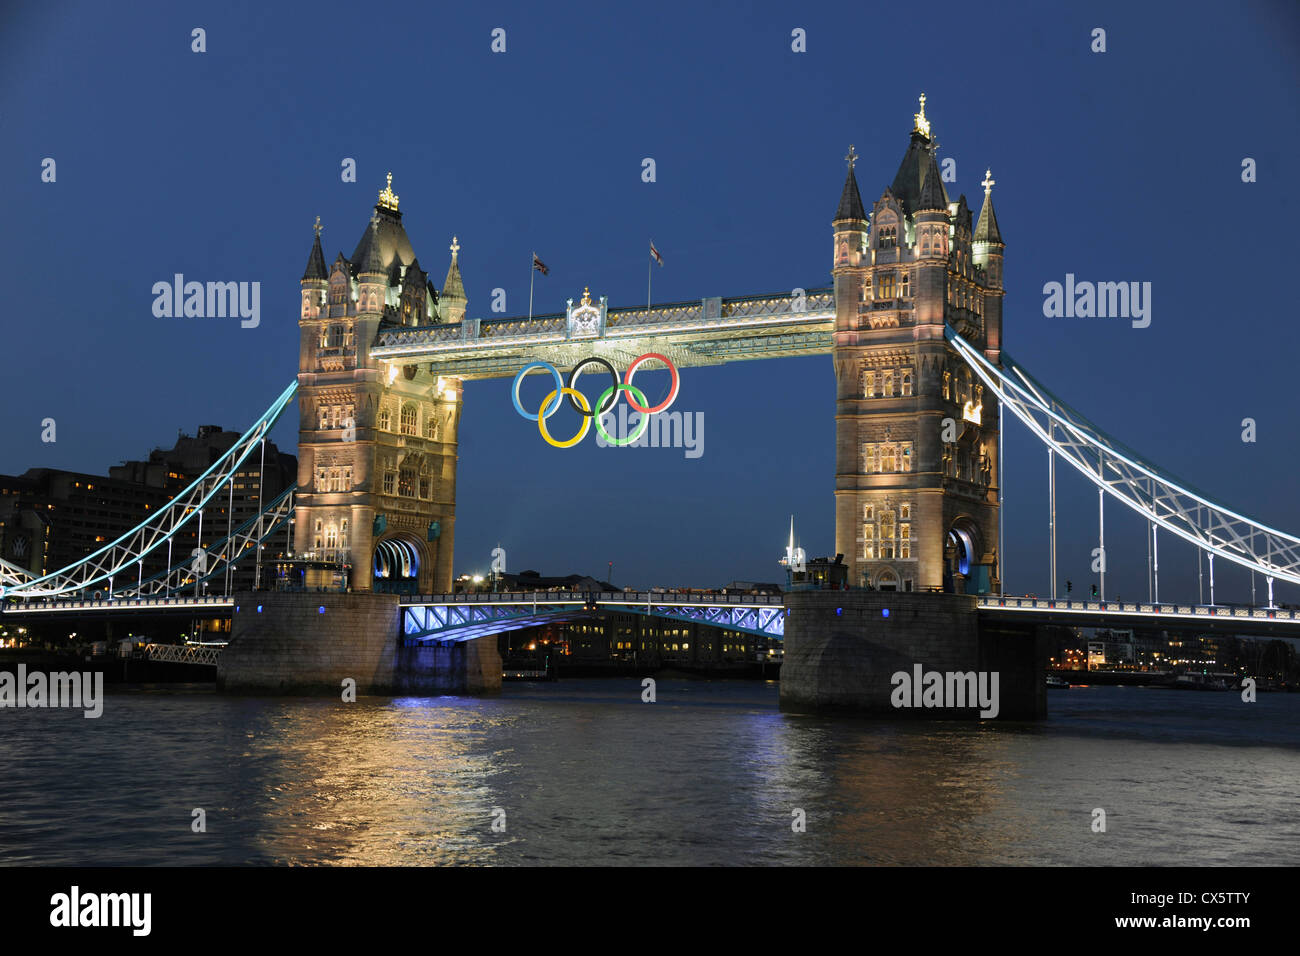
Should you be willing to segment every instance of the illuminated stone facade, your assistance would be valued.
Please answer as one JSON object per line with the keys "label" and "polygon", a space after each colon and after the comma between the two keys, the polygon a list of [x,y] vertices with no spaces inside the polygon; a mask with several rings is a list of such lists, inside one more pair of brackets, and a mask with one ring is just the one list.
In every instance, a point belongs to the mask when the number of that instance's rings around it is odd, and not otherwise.
{"label": "illuminated stone facade", "polygon": [[459,246],[453,238],[451,263],[441,294],[422,271],[404,229],[391,177],[350,260],[340,253],[326,269],[319,226],[301,285],[299,392],[299,492],[293,546],[298,556],[348,565],[347,584],[354,590],[427,592],[451,590],[458,430],[462,392],[459,379],[440,377],[431,363],[391,364],[371,357],[369,351],[381,330],[462,321],[466,302],[458,264]]}
{"label": "illuminated stone facade", "polygon": [[893,184],[882,193],[867,217],[853,171],[857,157],[850,148],[848,176],[833,224],[836,313],[833,356],[837,385],[836,550],[845,554],[850,585],[899,590],[941,589],[969,593],[997,591],[999,448],[997,403],[944,338],[945,322],[997,364],[1001,357],[1003,247],[991,199],[992,177],[986,174],[984,205],[975,226],[964,195],[952,202],[947,196],[923,99],[908,147]]}

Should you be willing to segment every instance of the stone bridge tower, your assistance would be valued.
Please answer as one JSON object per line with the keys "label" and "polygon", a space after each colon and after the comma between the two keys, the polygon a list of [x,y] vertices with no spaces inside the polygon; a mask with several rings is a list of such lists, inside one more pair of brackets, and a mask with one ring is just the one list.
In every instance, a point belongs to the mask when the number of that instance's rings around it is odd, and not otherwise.
{"label": "stone bridge tower", "polygon": [[397,326],[418,326],[461,321],[467,304],[458,264],[459,245],[453,238],[451,263],[441,295],[422,270],[405,231],[390,177],[350,260],[340,252],[329,269],[324,262],[319,223],[301,286],[299,385],[299,472],[294,537],[295,556],[347,567],[348,586],[357,591],[422,592],[451,591],[458,428],[463,387],[458,379],[440,377],[429,363],[400,365],[372,359],[369,352],[380,331]]}
{"label": "stone bridge tower", "polygon": [[837,385],[836,548],[850,565],[850,584],[884,590],[940,589],[962,593],[998,591],[998,495],[1000,468],[997,402],[943,337],[946,324],[1000,365],[1003,244],[992,205],[992,177],[986,174],[984,205],[975,226],[964,195],[954,202],[946,195],[923,94],[908,147],[892,184],[884,190],[867,217],[853,170],[857,157],[850,146],[847,178],[833,223],[836,311],[833,357]]}

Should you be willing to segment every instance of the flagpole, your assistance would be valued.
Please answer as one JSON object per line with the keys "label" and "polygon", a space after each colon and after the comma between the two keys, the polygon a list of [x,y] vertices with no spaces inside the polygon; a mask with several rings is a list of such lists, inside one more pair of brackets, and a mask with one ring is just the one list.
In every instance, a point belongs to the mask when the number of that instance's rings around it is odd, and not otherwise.
{"label": "flagpole", "polygon": [[532,254],[532,260],[530,260],[530,290],[529,319],[531,320],[533,305],[533,284],[535,277],[534,273],[536,272],[535,264],[536,260],[535,250]]}

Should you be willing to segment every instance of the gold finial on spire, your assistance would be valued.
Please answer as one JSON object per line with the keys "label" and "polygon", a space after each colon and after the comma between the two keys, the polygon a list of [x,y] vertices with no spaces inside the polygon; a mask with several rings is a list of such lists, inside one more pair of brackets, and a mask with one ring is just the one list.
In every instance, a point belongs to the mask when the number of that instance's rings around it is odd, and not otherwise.
{"label": "gold finial on spire", "polygon": [[986,168],[986,178],[980,183],[984,188],[986,197],[990,195],[992,186],[995,185],[995,181],[991,176],[991,170]]}
{"label": "gold finial on spire", "polygon": [[584,286],[584,292],[583,297],[581,301],[581,305],[587,306],[592,304],[591,303],[588,286]]}
{"label": "gold finial on spire", "polygon": [[920,133],[928,138],[931,136],[931,125],[925,115],[925,109],[926,95],[922,92],[919,99],[920,105],[920,111],[914,115],[914,132]]}
{"label": "gold finial on spire", "polygon": [[320,235],[322,230],[322,229],[320,216],[318,214],[315,218],[314,231],[318,239]]}
{"label": "gold finial on spire", "polygon": [[850,170],[853,170],[858,156],[855,151],[854,147],[851,143],[848,153],[845,158],[848,163]]}
{"label": "gold finial on spire", "polygon": [[461,247],[458,243],[457,237],[453,235],[453,241],[449,248],[452,253],[452,263],[456,265],[459,250]]}
{"label": "gold finial on spire", "polygon": [[379,193],[379,200],[378,205],[395,211],[398,209],[399,197],[391,190],[392,174],[390,171],[387,175],[387,184],[385,189]]}

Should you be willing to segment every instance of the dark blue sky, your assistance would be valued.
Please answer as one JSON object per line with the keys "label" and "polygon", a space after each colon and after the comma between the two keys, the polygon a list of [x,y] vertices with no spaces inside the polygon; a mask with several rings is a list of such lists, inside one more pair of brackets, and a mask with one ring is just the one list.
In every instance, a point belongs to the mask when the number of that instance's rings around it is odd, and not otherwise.
{"label": "dark blue sky", "polygon": [[[1103,428],[1236,509],[1293,533],[1300,527],[1296,480],[1294,177],[1300,148],[1295,117],[1300,20],[1295,3],[1094,4],[1064,14],[1055,4],[922,4],[900,19],[867,4],[426,4],[311,3],[294,6],[254,3],[8,4],[0,15],[1,257],[7,264],[1,473],[42,465],[99,472],[207,422],[243,430],[296,374],[298,290],[318,214],[328,260],[355,247],[388,169],[419,261],[440,285],[456,233],[472,316],[488,317],[492,288],[506,289],[510,314],[526,313],[531,249],[552,268],[536,285],[537,311],[558,311],[587,284],[616,306],[644,302],[648,236],[668,262],[654,273],[656,301],[828,286],[833,215],[851,142],[868,205],[894,177],[922,89],[943,156],[956,159],[958,193],[978,212],[984,168],[992,166],[1006,254],[1006,349]],[[833,553],[834,387],[829,357],[686,370],[676,408],[705,412],[705,456],[692,461],[671,450],[549,449],[509,405],[509,380],[468,383],[460,446],[456,572],[483,569],[500,541],[514,569],[603,574],[610,560],[618,583],[718,585],[734,578],[774,580],[791,511],[809,554]],[[1046,454],[1020,424],[1007,433],[1007,589],[1046,593]],[[179,272],[192,279],[262,282],[261,327],[243,330],[236,319],[155,319],[151,286]],[[1083,279],[1153,283],[1153,323],[1042,317],[1042,286],[1070,272]],[[1059,486],[1061,576],[1083,586],[1096,532],[1096,493],[1081,478],[1063,473]],[[1146,594],[1142,524],[1107,508],[1111,594]],[[1162,595],[1196,596],[1195,553],[1166,541]],[[1221,568],[1219,598],[1249,597],[1249,575]],[[284,447],[296,443],[296,413],[275,434]],[[40,443],[42,418],[57,419],[58,443]],[[342,158],[357,159],[358,183],[340,182]],[[191,28],[207,29],[207,53],[191,53]],[[1107,29],[1107,53],[1089,51],[1092,28]],[[1242,418],[1257,419],[1258,443],[1241,442]],[[1241,182],[1242,158],[1258,161],[1258,183]],[[57,160],[57,183],[40,182],[42,158]],[[489,52],[494,27],[506,29],[507,53]],[[657,160],[657,183],[641,182],[642,158]],[[807,53],[791,52],[793,28],[807,30]]]}

